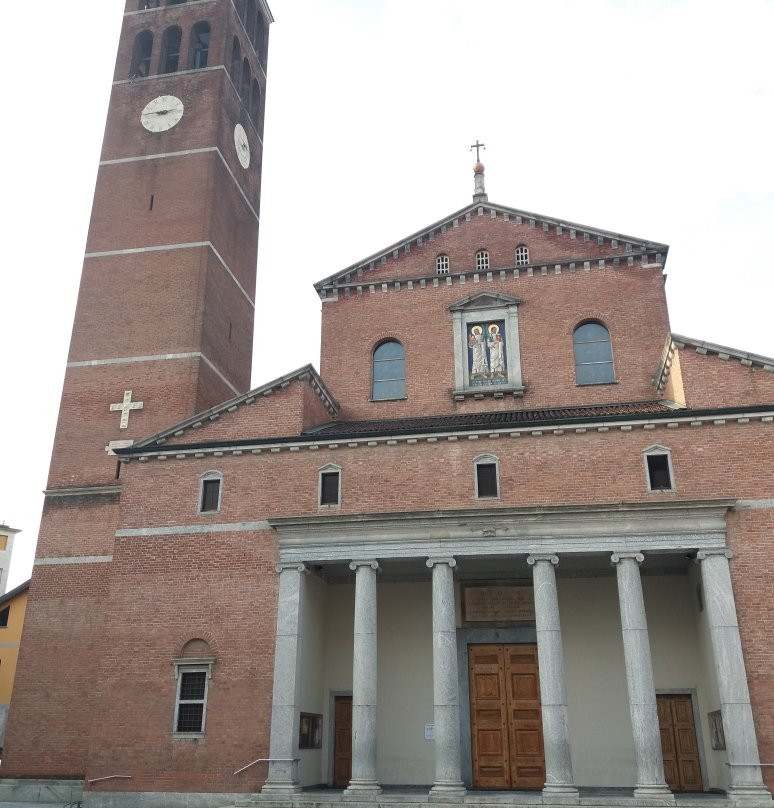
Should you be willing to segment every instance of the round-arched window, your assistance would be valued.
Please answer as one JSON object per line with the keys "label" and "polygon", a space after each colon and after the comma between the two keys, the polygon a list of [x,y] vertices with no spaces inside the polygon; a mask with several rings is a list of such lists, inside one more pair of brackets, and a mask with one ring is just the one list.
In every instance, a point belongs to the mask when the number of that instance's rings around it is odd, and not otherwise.
{"label": "round-arched window", "polygon": [[405,353],[402,344],[395,340],[387,340],[377,346],[373,353],[372,360],[372,400],[384,400],[405,398]]}
{"label": "round-arched window", "polygon": [[576,373],[576,383],[580,385],[609,383],[615,381],[613,368],[611,340],[609,332],[605,326],[598,322],[586,322],[576,328],[573,334],[573,343]]}

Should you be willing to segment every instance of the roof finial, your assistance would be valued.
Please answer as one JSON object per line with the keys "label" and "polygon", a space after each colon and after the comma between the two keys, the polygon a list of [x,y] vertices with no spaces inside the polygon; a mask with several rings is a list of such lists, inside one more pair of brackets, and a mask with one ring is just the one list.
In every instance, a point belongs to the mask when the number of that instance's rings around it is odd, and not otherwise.
{"label": "roof finial", "polygon": [[486,149],[485,144],[479,143],[478,138],[475,144],[470,146],[470,150],[476,149],[476,157],[477,161],[474,167],[474,192],[473,199],[478,202],[487,201],[488,198],[485,190],[484,177],[484,166],[480,161],[480,149]]}

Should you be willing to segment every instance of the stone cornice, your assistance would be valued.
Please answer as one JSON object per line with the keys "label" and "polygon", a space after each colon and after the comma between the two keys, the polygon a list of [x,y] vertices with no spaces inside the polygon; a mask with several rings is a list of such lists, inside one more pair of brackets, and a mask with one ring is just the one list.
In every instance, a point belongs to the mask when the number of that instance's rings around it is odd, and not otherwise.
{"label": "stone cornice", "polygon": [[239,407],[249,405],[287,387],[294,381],[304,381],[308,383],[331,416],[335,417],[339,411],[339,405],[328,390],[320,376],[310,363],[296,370],[201,413],[195,415],[154,435],[123,449],[116,449],[115,453],[122,457],[134,455],[140,450],[163,445],[171,437],[179,437],[189,430],[195,430],[207,423],[219,419],[222,415],[236,411]]}
{"label": "stone cornice", "polygon": [[67,487],[45,489],[43,492],[44,496],[51,498],[64,497],[87,496],[109,496],[120,495],[122,489],[120,485],[97,485],[93,486]]}
{"label": "stone cornice", "polygon": [[322,436],[308,435],[269,439],[247,439],[242,441],[205,444],[183,444],[166,447],[149,444],[138,448],[138,443],[127,449],[116,450],[124,463],[134,458],[144,463],[152,459],[163,461],[195,458],[271,454],[286,452],[349,449],[380,446],[417,445],[427,443],[549,437],[588,433],[628,432],[639,430],[669,429],[708,426],[722,427],[727,424],[774,423],[774,404],[755,407],[743,407],[702,410],[675,409],[674,411],[636,416],[602,416],[586,420],[574,419],[570,422],[531,423],[516,427],[500,425],[496,427],[483,426],[401,434]]}
{"label": "stone cornice", "polygon": [[354,280],[336,280],[317,289],[322,302],[333,302],[339,299],[340,292],[347,296],[355,294],[432,288],[440,286],[452,286],[455,281],[461,286],[469,282],[478,284],[483,280],[491,282],[496,278],[504,280],[510,277],[515,280],[537,276],[559,275],[563,273],[589,272],[597,269],[618,268],[622,265],[647,269],[664,266],[665,252],[639,252],[600,257],[599,255],[570,259],[553,259],[523,266],[495,268],[484,272],[471,270],[443,275],[425,275],[408,278],[395,278],[370,281],[359,276]]}
{"label": "stone cornice", "polygon": [[759,367],[768,372],[774,372],[774,358],[747,352],[732,348],[671,333],[667,339],[661,358],[658,370],[653,380],[654,387],[661,393],[665,389],[671,372],[675,351],[689,348],[693,348],[697,354],[715,356],[723,361],[736,360],[746,367]]}

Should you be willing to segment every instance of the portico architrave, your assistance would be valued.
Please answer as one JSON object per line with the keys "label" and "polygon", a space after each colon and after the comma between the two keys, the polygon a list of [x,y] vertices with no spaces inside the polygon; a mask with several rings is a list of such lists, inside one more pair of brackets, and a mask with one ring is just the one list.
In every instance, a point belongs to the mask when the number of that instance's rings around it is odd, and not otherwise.
{"label": "portico architrave", "polygon": [[[350,563],[351,559],[425,559],[432,570],[433,590],[434,684],[436,715],[436,777],[430,798],[447,789],[449,800],[464,798],[464,787],[460,779],[459,722],[445,720],[459,710],[459,699],[447,698],[448,683],[457,690],[456,652],[444,653],[451,617],[449,591],[452,580],[452,564],[461,557],[530,557],[536,584],[541,586],[541,597],[535,597],[537,625],[542,628],[541,689],[545,694],[544,737],[554,744],[546,753],[548,801],[557,802],[578,800],[572,778],[563,677],[555,678],[562,655],[555,585],[552,593],[545,590],[552,580],[554,556],[599,556],[601,569],[614,554],[627,565],[631,559],[639,583],[636,554],[685,554],[700,551],[700,557],[716,557],[725,548],[726,512],[733,500],[702,501],[543,508],[373,514],[275,519],[269,522],[277,532],[281,562],[287,564],[339,562]],[[643,804],[663,804],[674,800],[658,773],[660,750],[656,750],[658,721],[649,730],[646,745],[636,744],[638,776],[635,795]],[[630,707],[639,714],[653,684],[651,671],[649,683],[637,680],[634,697],[630,687]],[[372,577],[374,591],[368,599],[375,606],[376,562],[357,562],[357,575]],[[745,721],[737,722],[741,749],[756,745]],[[374,757],[362,784],[378,793]],[[622,623],[638,628],[625,613],[634,602],[627,596],[621,600]],[[755,771],[739,772],[760,798],[769,792],[755,788]],[[718,649],[713,647],[717,665]]]}

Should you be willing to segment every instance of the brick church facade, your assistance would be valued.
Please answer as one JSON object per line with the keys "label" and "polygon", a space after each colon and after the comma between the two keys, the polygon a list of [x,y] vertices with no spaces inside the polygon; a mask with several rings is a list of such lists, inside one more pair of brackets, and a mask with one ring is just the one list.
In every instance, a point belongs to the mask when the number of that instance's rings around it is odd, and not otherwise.
{"label": "brick church facade", "polygon": [[[320,372],[310,364],[250,390],[269,10],[263,0],[127,1],[2,767],[1,792],[18,794],[28,787],[79,795],[87,806],[226,806],[250,798],[267,806],[402,802],[668,805],[682,792],[698,792],[697,805],[770,804],[774,753],[774,679],[770,630],[774,617],[769,557],[774,525],[774,360],[671,333],[664,287],[667,245],[492,202],[486,195],[483,164],[475,163],[473,202],[316,284],[322,306]],[[105,317],[107,300],[121,299],[120,329]]]}

